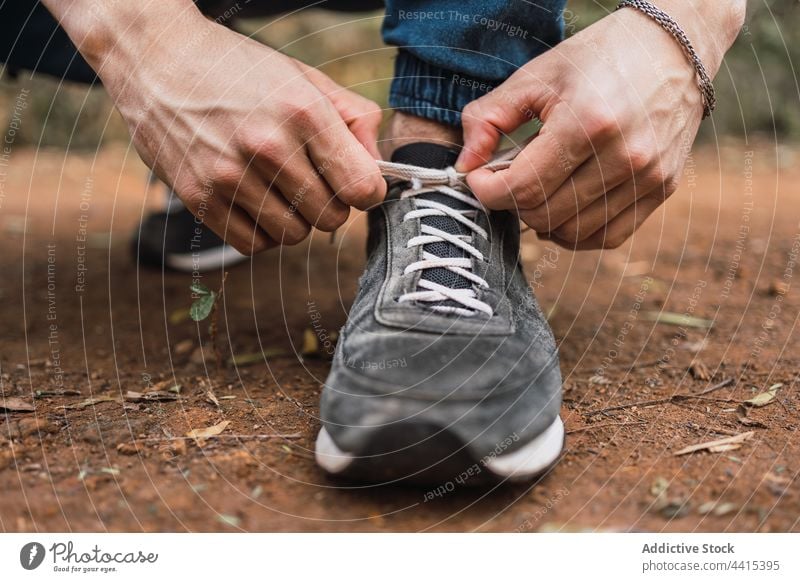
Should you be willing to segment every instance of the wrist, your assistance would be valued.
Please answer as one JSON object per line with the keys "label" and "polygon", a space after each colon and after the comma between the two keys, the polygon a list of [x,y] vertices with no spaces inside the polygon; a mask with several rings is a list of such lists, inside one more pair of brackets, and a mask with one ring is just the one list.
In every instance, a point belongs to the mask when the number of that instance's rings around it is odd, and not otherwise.
{"label": "wrist", "polygon": [[712,2],[705,0],[651,0],[652,4],[669,14],[685,32],[712,79],[720,68],[724,55],[735,40],[744,22],[746,6],[746,0],[719,0]]}
{"label": "wrist", "polygon": [[65,30],[81,54],[107,84],[105,76],[116,70],[124,70],[127,74],[144,60],[144,54],[173,38],[172,30],[193,30],[208,23],[191,0],[172,0],[142,4],[137,2],[117,2],[99,3],[95,0],[42,0],[44,4]]}

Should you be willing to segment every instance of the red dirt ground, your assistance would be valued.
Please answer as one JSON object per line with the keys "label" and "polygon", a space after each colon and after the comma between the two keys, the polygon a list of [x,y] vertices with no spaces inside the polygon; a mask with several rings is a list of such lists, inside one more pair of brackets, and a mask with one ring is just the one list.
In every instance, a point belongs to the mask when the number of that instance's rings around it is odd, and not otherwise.
{"label": "red dirt ground", "polygon": [[[137,270],[128,258],[128,234],[159,193],[147,190],[145,169],[128,150],[110,146],[96,156],[16,149],[2,181],[0,204],[0,304],[2,393],[34,405],[35,412],[0,412],[0,531],[345,531],[496,530],[800,531],[798,372],[797,292],[791,279],[795,253],[800,247],[800,153],[773,145],[733,143],[698,150],[691,160],[680,191],[621,249],[599,253],[556,252],[526,232],[522,249],[527,273],[559,339],[565,385],[563,416],[569,433],[563,461],[539,485],[460,490],[431,498],[426,490],[396,487],[348,488],[325,478],[312,461],[318,395],[329,364],[323,359],[296,357],[315,308],[319,311],[317,332],[336,330],[343,323],[363,264],[364,217],[355,217],[333,245],[326,234],[297,247],[269,253],[228,274],[217,339],[227,357],[266,352],[268,357],[218,373],[206,326],[180,317],[189,304],[189,276]],[[736,449],[674,456],[681,447],[751,431],[755,434]],[[173,438],[228,420],[224,435],[286,435],[262,440],[225,438],[197,444]],[[121,400],[122,394],[182,384],[181,400],[161,402]],[[782,382],[771,404],[749,410],[746,427],[737,417],[737,404]],[[713,321],[710,329],[652,321],[661,309]],[[732,383],[696,398],[667,398],[704,391],[730,378]],[[91,397],[105,399],[83,408],[67,408]],[[220,276],[208,276],[203,282],[217,289]],[[84,289],[75,290],[83,264]],[[33,397],[37,391],[58,395]]]}

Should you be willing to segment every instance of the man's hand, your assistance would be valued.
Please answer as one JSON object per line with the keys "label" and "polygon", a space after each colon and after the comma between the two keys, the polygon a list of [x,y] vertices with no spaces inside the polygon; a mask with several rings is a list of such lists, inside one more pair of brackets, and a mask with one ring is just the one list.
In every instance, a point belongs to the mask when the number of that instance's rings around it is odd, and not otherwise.
{"label": "man's hand", "polygon": [[[674,38],[647,16],[627,7],[612,14],[530,62],[492,92],[468,105],[463,112],[465,146],[457,165],[460,170],[470,171],[489,160],[501,137],[536,116],[543,122],[541,131],[506,170],[494,172],[481,168],[470,173],[467,179],[476,196],[489,208],[517,211],[521,219],[545,238],[574,249],[614,248],[627,240],[644,220],[675,190],[702,117],[702,103],[693,68]],[[684,28],[712,78],[742,23],[745,5],[740,0],[721,2],[665,0],[656,3]]]}
{"label": "man's hand", "polygon": [[249,254],[280,244],[296,244],[307,236],[312,226],[331,232],[346,221],[350,206],[365,209],[383,200],[386,187],[375,162],[380,110],[375,104],[334,84],[327,76],[203,17],[190,1],[172,0],[142,7],[137,3],[112,3],[108,9],[95,4],[92,13],[81,15],[83,19],[95,19],[94,28],[81,20],[70,29],[69,24],[81,10],[81,0],[66,9],[60,1],[49,0],[50,9],[62,10],[64,27],[99,74],[131,132],[136,149],[146,164],[175,190],[191,212],[241,252]]}

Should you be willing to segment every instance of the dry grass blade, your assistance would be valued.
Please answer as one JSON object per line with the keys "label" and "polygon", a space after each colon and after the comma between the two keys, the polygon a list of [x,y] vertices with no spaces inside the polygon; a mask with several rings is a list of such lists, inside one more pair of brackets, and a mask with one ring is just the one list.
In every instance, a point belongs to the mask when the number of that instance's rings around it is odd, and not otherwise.
{"label": "dry grass blade", "polygon": [[645,407],[668,403],[677,403],[689,399],[703,399],[704,396],[734,383],[734,378],[729,378],[717,384],[705,389],[697,394],[675,394],[669,397],[628,403],[585,412],[583,414],[588,416],[598,414],[602,414],[634,407]]}
{"label": "dry grass blade", "polygon": [[644,425],[648,422],[643,420],[642,421],[622,422],[617,422],[599,423],[592,425],[587,425],[568,430],[565,433],[570,434],[598,429],[610,427],[615,427],[637,425]]}
{"label": "dry grass blade", "polygon": [[34,398],[46,398],[50,397],[71,396],[80,396],[81,392],[79,390],[71,389],[59,389],[55,390],[45,389],[43,390],[37,390],[34,394]]}
{"label": "dry grass blade", "polygon": [[674,453],[674,456],[679,456],[705,450],[709,452],[721,452],[738,449],[742,443],[750,439],[755,433],[751,431],[739,434],[729,437],[688,446]]}
{"label": "dry grass blade", "polygon": [[648,312],[644,314],[645,319],[658,323],[683,327],[689,327],[707,329],[713,326],[713,321],[688,315],[665,311],[658,312]]}
{"label": "dry grass blade", "polygon": [[125,399],[130,401],[139,402],[152,401],[150,402],[161,401],[174,401],[179,399],[179,395],[174,392],[156,391],[144,393],[141,393],[133,391],[127,391],[125,395]]}
{"label": "dry grass blade", "polygon": [[62,406],[65,409],[82,409],[99,403],[110,402],[122,402],[119,398],[108,395],[103,396],[91,397],[81,402],[75,404]]}

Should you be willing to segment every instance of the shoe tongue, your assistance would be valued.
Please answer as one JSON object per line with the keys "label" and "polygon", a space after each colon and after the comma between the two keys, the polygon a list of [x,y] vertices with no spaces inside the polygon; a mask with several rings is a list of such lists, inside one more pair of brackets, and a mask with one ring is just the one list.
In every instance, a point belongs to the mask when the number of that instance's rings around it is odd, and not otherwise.
{"label": "shoe tongue", "polygon": [[424,142],[410,144],[397,148],[393,153],[391,157],[391,162],[400,163],[435,169],[442,169],[454,165],[459,153],[458,151],[439,144]]}
{"label": "shoe tongue", "polygon": [[[422,142],[403,146],[395,150],[391,158],[392,162],[407,164],[436,169],[444,169],[455,164],[459,151],[437,144]],[[471,281],[445,268],[434,268],[422,271],[421,278],[453,289],[467,289],[471,287]],[[455,235],[468,235],[472,232],[456,220],[445,216],[429,216],[420,219],[421,224]],[[469,256],[462,249],[448,242],[437,242],[424,245],[424,250],[438,257],[447,258],[463,258]],[[458,210],[470,210],[470,206],[447,195],[435,192],[416,196],[416,198],[434,201]],[[431,305],[459,305],[455,302],[449,300],[435,303]]]}

